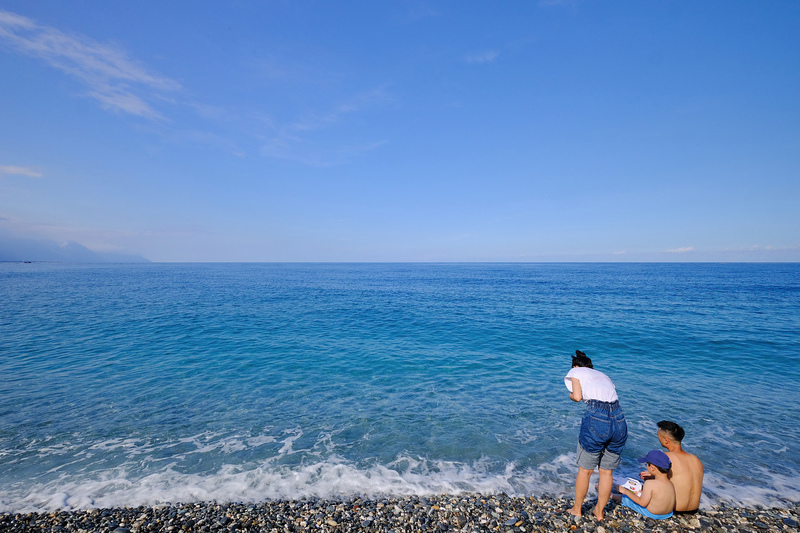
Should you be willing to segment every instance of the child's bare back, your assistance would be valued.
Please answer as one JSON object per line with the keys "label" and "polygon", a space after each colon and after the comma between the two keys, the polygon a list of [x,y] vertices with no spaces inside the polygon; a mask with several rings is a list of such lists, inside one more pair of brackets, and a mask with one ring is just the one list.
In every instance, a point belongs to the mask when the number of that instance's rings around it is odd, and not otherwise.
{"label": "child's bare back", "polygon": [[[672,483],[664,475],[660,480],[658,476],[654,479],[648,480],[644,483],[642,491],[642,504],[653,514],[659,515],[671,513],[674,509],[676,501],[675,491]],[[644,505],[644,501],[649,502]]]}

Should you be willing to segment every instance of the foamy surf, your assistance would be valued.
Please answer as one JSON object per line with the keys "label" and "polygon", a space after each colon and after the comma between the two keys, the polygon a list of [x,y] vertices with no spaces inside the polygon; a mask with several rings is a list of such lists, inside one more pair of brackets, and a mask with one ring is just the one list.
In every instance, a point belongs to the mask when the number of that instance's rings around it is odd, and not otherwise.
{"label": "foamy surf", "polygon": [[[277,466],[271,460],[249,470],[237,465],[225,465],[213,474],[189,474],[167,467],[161,471],[138,477],[129,475],[124,468],[84,474],[65,475],[47,483],[18,484],[0,489],[0,512],[40,512],[61,509],[79,509],[150,506],[168,503],[217,502],[259,502],[268,500],[343,499],[357,496],[370,498],[475,493],[492,495],[502,493],[512,496],[540,496],[571,497],[575,473],[575,453],[566,453],[538,466],[521,469],[511,462],[500,467],[488,461],[478,461],[472,464],[429,460],[424,458],[400,456],[390,464],[359,467],[337,456],[297,467]],[[707,471],[701,509],[707,509],[719,504],[753,507],[782,507],[800,497],[800,477],[793,474],[769,476],[769,483],[762,486],[743,486]],[[588,498],[596,494],[592,486]]]}

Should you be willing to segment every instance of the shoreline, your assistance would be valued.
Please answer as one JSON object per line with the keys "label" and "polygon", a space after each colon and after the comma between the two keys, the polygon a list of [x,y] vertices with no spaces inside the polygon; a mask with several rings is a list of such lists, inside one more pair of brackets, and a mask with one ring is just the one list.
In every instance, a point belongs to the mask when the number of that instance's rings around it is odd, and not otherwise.
{"label": "shoreline", "polygon": [[598,523],[591,514],[592,499],[583,505],[584,517],[577,520],[566,513],[572,499],[545,496],[511,497],[504,495],[463,494],[434,496],[410,496],[372,499],[356,497],[341,499],[268,500],[260,503],[224,503],[210,502],[165,504],[127,508],[75,510],[34,513],[0,513],[0,530],[5,532],[42,531],[87,533],[208,532],[284,532],[305,531],[336,532],[357,531],[382,533],[419,531],[442,533],[448,531],[517,533],[565,531],[606,533],[640,531],[663,532],[684,531],[797,531],[800,526],[800,502],[787,503],[787,508],[750,508],[718,506],[689,515],[682,515],[659,521],[650,519],[612,502],[606,507],[606,520]]}

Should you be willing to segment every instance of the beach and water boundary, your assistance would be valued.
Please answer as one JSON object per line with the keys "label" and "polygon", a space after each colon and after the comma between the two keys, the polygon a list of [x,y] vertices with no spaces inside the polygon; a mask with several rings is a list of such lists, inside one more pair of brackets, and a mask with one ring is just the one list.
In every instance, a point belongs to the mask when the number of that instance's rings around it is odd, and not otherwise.
{"label": "beach and water boundary", "polygon": [[400,497],[470,494],[565,497],[574,482],[574,444],[581,410],[566,399],[563,380],[573,348],[583,348],[616,382],[633,433],[622,469],[635,470],[635,457],[655,445],[654,422],[671,416],[687,428],[686,447],[703,458],[707,472],[704,511],[716,505],[789,508],[798,500],[797,429],[786,421],[799,419],[797,404],[773,394],[775,380],[798,384],[798,265],[196,265],[84,266],[2,265],[4,301],[2,371],[12,378],[2,385],[0,495],[3,512],[33,512],[198,502]]}

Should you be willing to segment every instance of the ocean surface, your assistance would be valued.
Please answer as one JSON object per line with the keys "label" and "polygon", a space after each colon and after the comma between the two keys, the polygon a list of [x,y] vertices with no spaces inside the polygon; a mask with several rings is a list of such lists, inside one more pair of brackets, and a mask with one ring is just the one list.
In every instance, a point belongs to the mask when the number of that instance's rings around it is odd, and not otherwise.
{"label": "ocean surface", "polygon": [[249,502],[271,499],[325,498],[470,492],[568,496],[573,492],[578,428],[583,406],[570,401],[563,381],[575,349],[583,349],[616,384],[630,433],[618,475],[637,475],[637,459],[658,445],[655,422],[670,418],[686,428],[685,448],[701,457],[706,469],[702,507],[718,504],[780,506],[800,499],[800,264],[161,264],[93,265],[4,263],[0,273],[0,512],[143,505],[211,500]]}

